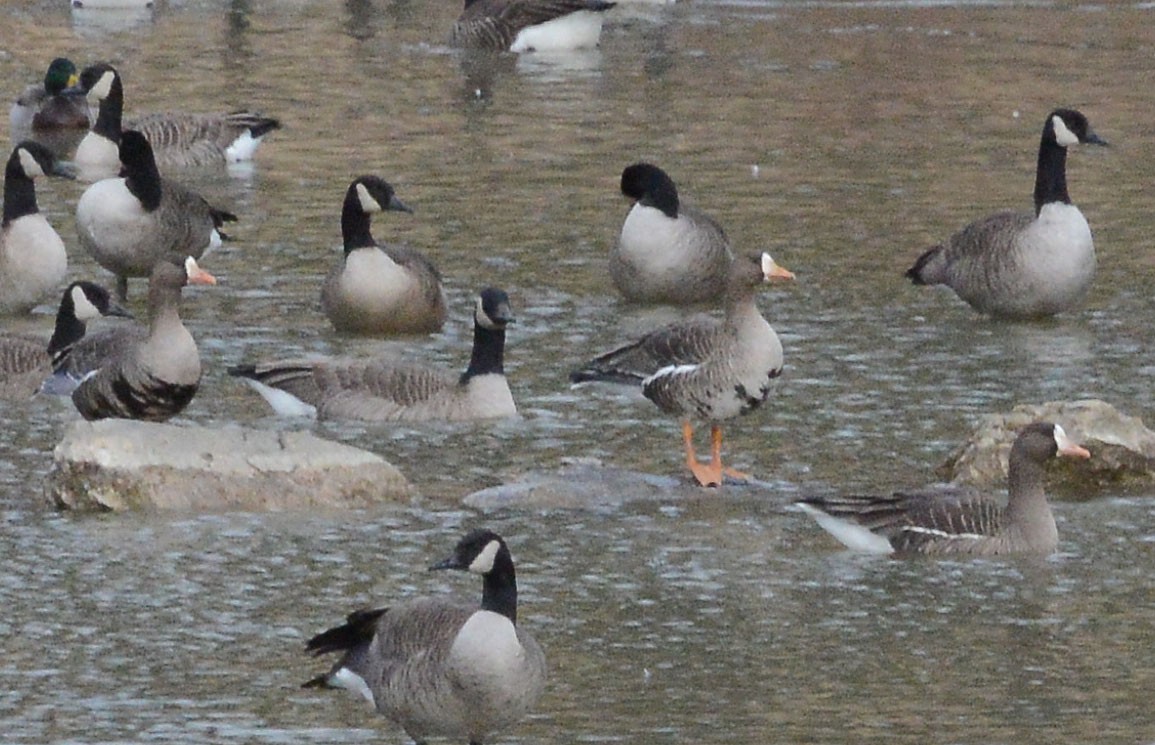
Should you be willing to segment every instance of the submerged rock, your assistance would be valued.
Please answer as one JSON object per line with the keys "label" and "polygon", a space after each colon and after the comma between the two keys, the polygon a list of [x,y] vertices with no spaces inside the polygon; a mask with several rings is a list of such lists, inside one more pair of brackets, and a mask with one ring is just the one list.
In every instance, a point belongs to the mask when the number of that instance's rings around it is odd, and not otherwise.
{"label": "submerged rock", "polygon": [[398,470],[378,455],[303,432],[260,431],[236,427],[212,428],[111,419],[93,422],[79,421],[72,425],[54,451],[54,467],[49,477],[48,494],[58,508],[90,510],[272,510],[320,507],[353,508],[388,502],[409,501],[415,490]]}
{"label": "submerged rock", "polygon": [[1155,483],[1155,433],[1148,429],[1140,419],[1122,413],[1106,402],[1094,399],[1018,406],[1009,413],[986,416],[967,442],[958,448],[939,469],[939,476],[954,483],[986,487],[1005,487],[1009,450],[1018,430],[1032,422],[1046,420],[1061,424],[1072,440],[1091,450],[1092,458],[1085,461],[1058,459],[1050,469],[1049,480],[1057,491],[1073,496],[1087,496],[1107,485],[1120,486]]}

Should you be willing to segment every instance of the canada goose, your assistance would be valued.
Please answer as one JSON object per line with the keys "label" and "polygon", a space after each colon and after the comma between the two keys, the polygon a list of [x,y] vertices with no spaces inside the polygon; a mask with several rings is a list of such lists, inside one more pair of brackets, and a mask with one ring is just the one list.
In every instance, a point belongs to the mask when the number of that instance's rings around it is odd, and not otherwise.
{"label": "canada goose", "polygon": [[624,168],[621,178],[621,192],[634,202],[622,226],[619,238],[610,255],[610,273],[615,286],[629,302],[689,304],[718,300],[722,295],[733,258],[728,239],[718,222],[701,211],[680,204],[677,189],[672,179],[660,168],[648,163],[637,163]]}
{"label": "canada goose", "polygon": [[179,311],[181,289],[186,284],[216,284],[215,278],[200,268],[190,255],[181,266],[166,260],[156,262],[149,279],[149,334],[145,339],[123,346],[102,366],[83,379],[72,394],[73,403],[85,419],[122,418],[152,421],[164,421],[183,411],[197,391],[201,375],[201,364],[195,340],[181,321]]}
{"label": "canada goose", "polygon": [[371,214],[385,210],[412,212],[395,195],[391,185],[376,176],[360,176],[351,183],[346,192],[341,215],[344,254],[324,281],[321,292],[322,309],[338,331],[362,333],[422,333],[439,331],[445,323],[447,312],[440,274],[430,260],[419,252],[405,247],[377,244],[370,231]]}
{"label": "canada goose", "polygon": [[63,129],[86,130],[90,124],[90,111],[84,95],[77,91],[69,89],[78,83],[77,67],[70,59],[60,57],[50,63],[42,83],[27,86],[10,108],[10,126],[14,141],[25,138],[31,133]]}
{"label": "canada goose", "polygon": [[504,539],[488,530],[474,530],[461,539],[451,556],[429,568],[433,570],[455,569],[483,576],[483,592],[480,606],[430,597],[401,602],[387,608],[350,613],[345,624],[316,635],[307,643],[306,650],[315,655],[341,651],[342,657],[329,672],[304,683],[305,687],[346,688],[362,695],[383,715],[399,725],[418,744],[433,736],[466,739],[472,745],[482,745],[490,735],[512,726],[532,709],[544,690],[547,674],[545,657],[537,641],[517,623],[517,589],[514,563]]}
{"label": "canada goose", "polygon": [[277,414],[284,416],[316,416],[320,418],[389,421],[464,420],[512,417],[518,413],[503,370],[505,328],[513,320],[508,298],[503,290],[488,288],[481,292],[475,307],[473,351],[468,368],[459,376],[441,370],[386,360],[293,360],[229,368],[229,374],[241,378],[263,396]]}
{"label": "canada goose", "polygon": [[1001,318],[1025,319],[1049,316],[1071,308],[1085,296],[1095,273],[1096,261],[1091,231],[1081,211],[1072,203],[1066,186],[1066,148],[1077,143],[1105,145],[1109,144],[1094,133],[1082,112],[1059,108],[1048,115],[1041,135],[1034,194],[1035,214],[1001,212],[972,223],[942,243],[925,251],[905,274],[916,285],[946,284],[978,312]]}
{"label": "canada goose", "polygon": [[[721,486],[724,473],[741,478],[746,475],[721,466],[721,422],[759,407],[769,395],[771,381],[781,373],[784,353],[776,333],[759,312],[754,297],[757,286],[772,279],[792,279],[794,275],[775,263],[767,253],[736,259],[732,262],[725,291],[725,316],[721,320],[701,314],[651,332],[635,342],[601,356],[570,374],[571,382],[600,381],[641,384],[643,394],[665,412],[681,416],[686,463],[700,485]],[[698,462],[693,446],[691,417],[711,422],[712,461],[708,466]]]}
{"label": "canada goose", "polygon": [[38,143],[26,140],[14,147],[5,168],[3,218],[0,224],[0,313],[11,314],[28,312],[59,286],[67,271],[67,256],[64,244],[59,235],[38,209],[34,179],[45,175],[72,178],[71,174],[58,162],[48,148]]}
{"label": "canada goose", "polygon": [[222,236],[219,231],[224,222],[236,220],[236,216],[212,206],[199,194],[178,183],[160,176],[148,140],[139,132],[128,130],[121,135],[120,150],[123,176],[101,180],[89,186],[81,196],[76,209],[76,222],[81,244],[100,265],[117,276],[117,291],[119,299],[127,298],[127,277],[148,277],[158,259],[188,256],[199,258],[208,250],[220,244]]}
{"label": "canada goose", "polygon": [[993,555],[1011,553],[1049,554],[1056,549],[1058,537],[1055,521],[1046,499],[1043,481],[1045,464],[1051,457],[1089,458],[1089,451],[1071,442],[1060,425],[1042,421],[1025,427],[1013,443],[1009,458],[1009,497],[1005,509],[991,496],[973,489],[945,488],[876,496],[818,497],[802,500],[796,505],[815,519],[819,525],[850,549],[874,553]]}
{"label": "canada goose", "polygon": [[123,130],[130,129],[142,132],[151,144],[159,168],[214,167],[251,159],[264,136],[281,126],[277,119],[244,110],[223,114],[154,113],[123,123],[123,85],[117,69],[104,62],[85,68],[80,77],[80,86],[98,108],[96,123],[79,145],[74,159],[77,164],[95,173],[111,173],[118,167],[118,145]]}
{"label": "canada goose", "polygon": [[450,42],[455,46],[516,52],[568,50],[598,46],[604,13],[617,3],[601,0],[465,0],[464,9],[452,28]]}
{"label": "canada goose", "polygon": [[102,315],[131,317],[127,311],[112,301],[110,294],[100,286],[85,280],[71,283],[63,293],[56,317],[54,332],[46,347],[42,339],[14,335],[0,336],[0,398],[9,400],[30,397],[37,392],[43,382],[52,375],[55,364],[85,334],[87,321]]}

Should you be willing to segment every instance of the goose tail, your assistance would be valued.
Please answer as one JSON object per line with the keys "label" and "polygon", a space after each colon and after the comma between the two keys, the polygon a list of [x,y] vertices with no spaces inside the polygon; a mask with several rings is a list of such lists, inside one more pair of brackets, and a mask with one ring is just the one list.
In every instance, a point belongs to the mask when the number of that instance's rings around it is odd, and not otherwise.
{"label": "goose tail", "polygon": [[905,272],[905,276],[915,285],[932,285],[942,283],[940,258],[943,251],[943,245],[937,245],[928,249],[920,255],[913,265]]}

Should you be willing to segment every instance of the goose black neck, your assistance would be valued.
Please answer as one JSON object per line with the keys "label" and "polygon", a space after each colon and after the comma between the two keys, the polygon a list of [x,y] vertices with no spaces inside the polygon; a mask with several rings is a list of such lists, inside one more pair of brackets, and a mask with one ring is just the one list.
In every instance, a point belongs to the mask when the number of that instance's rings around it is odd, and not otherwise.
{"label": "goose black neck", "polygon": [[108,139],[114,143],[119,144],[121,135],[123,108],[123,90],[119,77],[113,79],[108,95],[101,99],[98,106],[98,112],[96,122],[93,126],[92,131]]}
{"label": "goose black neck", "polygon": [[668,178],[657,178],[650,184],[646,193],[640,201],[644,205],[658,209],[669,218],[677,219],[679,211],[679,199],[676,187],[672,180]]}
{"label": "goose black neck", "polygon": [[21,166],[19,152],[15,149],[7,163],[5,171],[3,216],[3,225],[7,226],[11,221],[24,216],[38,213],[38,209],[33,179],[26,174]]}
{"label": "goose black neck", "polygon": [[1039,151],[1034,196],[1036,216],[1044,205],[1054,203],[1071,203],[1067,188],[1066,169],[1067,148],[1054,141],[1053,135],[1044,134]]}
{"label": "goose black neck", "polygon": [[487,374],[503,374],[503,359],[505,335],[505,329],[489,329],[475,322],[472,355],[468,368],[462,376],[460,382],[465,385],[472,377]]}
{"label": "goose black neck", "polygon": [[156,210],[160,205],[162,197],[162,186],[161,177],[154,158],[150,152],[145,156],[134,162],[131,167],[125,166],[126,187],[141,203],[142,207],[149,212]]}
{"label": "goose black neck", "polygon": [[351,187],[347,192],[343,206],[341,221],[345,254],[359,248],[377,246],[370,230],[371,218],[362,208],[355,189]]}
{"label": "goose black neck", "polygon": [[61,354],[70,348],[77,342],[84,337],[86,330],[86,323],[76,317],[71,293],[67,293],[56,316],[54,331],[47,348],[48,354],[55,360]]}
{"label": "goose black neck", "polygon": [[498,613],[509,618],[512,623],[517,624],[517,594],[516,575],[512,558],[507,549],[501,549],[496,556],[493,568],[484,576],[481,609]]}

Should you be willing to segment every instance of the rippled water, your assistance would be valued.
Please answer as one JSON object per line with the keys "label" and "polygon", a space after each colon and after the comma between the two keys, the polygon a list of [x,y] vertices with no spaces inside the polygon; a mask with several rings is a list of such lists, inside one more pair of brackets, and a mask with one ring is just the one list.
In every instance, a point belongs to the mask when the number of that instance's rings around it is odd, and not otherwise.
{"label": "rippled water", "polygon": [[[0,78],[11,96],[62,52],[81,62],[110,58],[124,74],[128,111],[260,108],[285,120],[249,173],[196,181],[205,194],[241,215],[230,245],[203,262],[223,284],[186,292],[184,315],[201,345],[207,377],[184,420],[282,428],[256,396],[223,374],[229,363],[304,352],[366,354],[382,345],[457,368],[468,358],[470,296],[485,283],[507,287],[517,308],[506,363],[523,418],[494,425],[316,426],[317,432],[378,451],[398,464],[426,495],[421,504],[366,513],[76,517],[42,508],[42,476],[71,409],[59,402],[6,403],[0,411],[1,619],[0,741],[17,743],[403,742],[403,735],[352,700],[297,689],[318,667],[299,653],[304,639],[355,607],[423,593],[476,593],[471,579],[428,575],[422,569],[446,553],[464,527],[487,523],[508,537],[520,567],[525,620],[546,646],[554,677],[538,712],[501,742],[1155,742],[1152,577],[1155,511],[1150,495],[1110,494],[1056,504],[1061,552],[1047,561],[901,562],[849,556],[785,505],[803,489],[882,489],[922,483],[981,415],[1046,400],[1097,397],[1152,420],[1150,176],[1154,160],[1149,89],[1155,34],[1151,4],[859,2],[630,5],[613,11],[598,52],[477,64],[442,47],[456,2],[170,2],[142,19],[70,13],[48,0],[1,6]],[[575,456],[660,474],[681,473],[677,426],[645,402],[565,385],[569,368],[670,315],[621,306],[606,279],[606,252],[626,209],[616,187],[622,166],[644,157],[668,168],[685,196],[716,215],[742,250],[770,250],[799,280],[766,292],[761,304],[783,338],[788,365],[771,405],[726,430],[732,463],[777,485],[776,499],[729,490],[693,501],[589,513],[522,512],[480,516],[456,507],[461,496],[531,469],[550,471]],[[1017,325],[981,321],[950,294],[908,286],[900,274],[923,247],[992,209],[1029,206],[1039,129],[1055,105],[1079,106],[1113,147],[1071,153],[1070,190],[1094,228],[1101,269],[1086,307],[1048,323]],[[351,177],[366,170],[387,177],[416,214],[380,216],[374,234],[425,249],[445,273],[453,317],[443,334],[385,342],[335,337],[318,310],[319,281],[338,255],[340,199]],[[43,184],[40,203],[71,247],[78,183]],[[76,276],[102,276],[86,256],[72,253]],[[47,331],[49,315],[16,326]]]}

